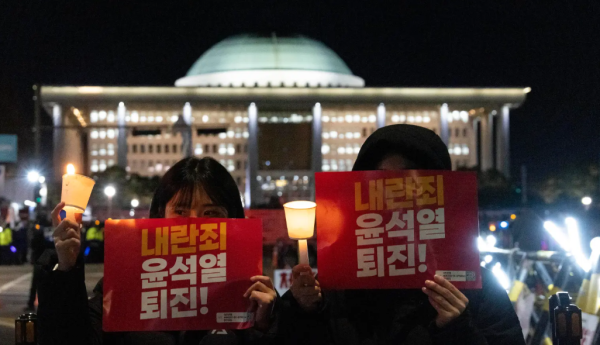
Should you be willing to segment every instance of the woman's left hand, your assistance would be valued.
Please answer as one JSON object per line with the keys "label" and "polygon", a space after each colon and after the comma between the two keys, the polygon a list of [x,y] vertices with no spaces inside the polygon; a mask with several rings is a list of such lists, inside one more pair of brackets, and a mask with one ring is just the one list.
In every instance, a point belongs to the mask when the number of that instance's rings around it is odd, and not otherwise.
{"label": "woman's left hand", "polygon": [[255,311],[256,315],[255,322],[255,326],[258,330],[265,331],[270,327],[271,312],[277,296],[270,278],[266,276],[254,276],[250,278],[254,284],[245,292],[244,297],[249,298],[255,305]]}
{"label": "woman's left hand", "polygon": [[438,314],[435,320],[437,328],[440,328],[446,325],[451,321],[457,318],[465,311],[469,301],[463,293],[459,291],[456,287],[444,278],[440,276],[436,275],[433,282],[429,280],[425,281],[425,287],[422,288],[422,291],[429,296],[429,301],[436,310]]}

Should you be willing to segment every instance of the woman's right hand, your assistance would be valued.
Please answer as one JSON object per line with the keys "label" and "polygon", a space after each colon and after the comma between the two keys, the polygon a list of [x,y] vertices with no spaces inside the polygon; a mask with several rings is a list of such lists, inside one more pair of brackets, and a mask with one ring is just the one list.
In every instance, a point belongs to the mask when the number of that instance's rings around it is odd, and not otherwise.
{"label": "woman's right hand", "polygon": [[65,203],[61,201],[51,213],[54,230],[53,234],[54,242],[58,258],[58,270],[67,271],[75,266],[81,247],[81,231],[79,225],[65,219],[61,221],[60,218],[60,211],[64,208]]}
{"label": "woman's right hand", "polygon": [[322,299],[321,289],[319,283],[315,278],[310,266],[305,264],[301,264],[294,267],[292,271],[292,285],[290,289],[296,301],[305,312],[312,312],[318,309]]}

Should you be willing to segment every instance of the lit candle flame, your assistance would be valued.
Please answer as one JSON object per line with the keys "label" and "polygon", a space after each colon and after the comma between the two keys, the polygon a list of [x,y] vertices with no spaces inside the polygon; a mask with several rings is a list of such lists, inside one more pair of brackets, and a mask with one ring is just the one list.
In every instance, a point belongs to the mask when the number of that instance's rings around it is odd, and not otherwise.
{"label": "lit candle flame", "polygon": [[75,168],[73,164],[68,164],[67,167],[67,174],[71,174],[69,175],[75,174]]}

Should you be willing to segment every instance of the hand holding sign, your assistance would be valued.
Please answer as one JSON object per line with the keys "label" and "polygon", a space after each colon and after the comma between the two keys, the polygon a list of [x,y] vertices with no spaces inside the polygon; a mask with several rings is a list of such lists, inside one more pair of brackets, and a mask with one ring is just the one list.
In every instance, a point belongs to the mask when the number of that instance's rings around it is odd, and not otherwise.
{"label": "hand holding sign", "polygon": [[254,304],[252,309],[256,312],[255,325],[256,328],[262,331],[268,330],[270,323],[271,313],[273,305],[277,296],[270,278],[265,276],[252,276],[251,281],[255,283],[245,292],[244,297],[250,299]]}
{"label": "hand holding sign", "polygon": [[426,287],[422,287],[422,291],[429,296],[429,301],[438,313],[436,320],[436,326],[440,328],[446,325],[451,321],[457,318],[465,311],[469,301],[463,293],[459,291],[456,287],[441,276],[434,276],[434,281],[427,280],[425,283]]}

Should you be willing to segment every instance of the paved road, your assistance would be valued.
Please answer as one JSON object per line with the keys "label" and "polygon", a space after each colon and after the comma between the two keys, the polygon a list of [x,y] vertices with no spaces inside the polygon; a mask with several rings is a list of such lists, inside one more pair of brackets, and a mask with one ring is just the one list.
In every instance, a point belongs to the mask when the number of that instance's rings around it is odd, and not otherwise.
{"label": "paved road", "polygon": [[[33,267],[30,265],[23,265],[21,266],[0,266],[0,344],[5,345],[14,344],[14,321],[16,317],[23,313],[28,299]],[[86,287],[90,295],[97,281],[103,276],[103,264],[86,264]]]}

